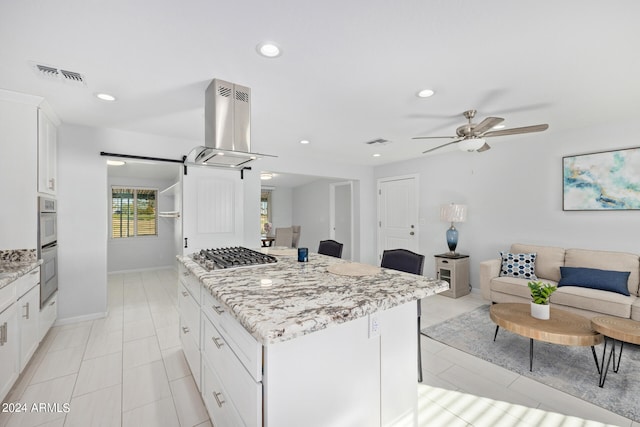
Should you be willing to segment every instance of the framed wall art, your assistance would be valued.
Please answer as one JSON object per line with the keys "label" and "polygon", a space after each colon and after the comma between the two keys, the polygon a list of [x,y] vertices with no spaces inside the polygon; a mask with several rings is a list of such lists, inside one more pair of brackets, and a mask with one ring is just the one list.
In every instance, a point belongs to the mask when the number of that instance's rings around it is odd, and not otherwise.
{"label": "framed wall art", "polygon": [[640,147],[612,151],[600,152],[563,157],[563,210],[568,211],[597,210],[633,210],[640,209]]}

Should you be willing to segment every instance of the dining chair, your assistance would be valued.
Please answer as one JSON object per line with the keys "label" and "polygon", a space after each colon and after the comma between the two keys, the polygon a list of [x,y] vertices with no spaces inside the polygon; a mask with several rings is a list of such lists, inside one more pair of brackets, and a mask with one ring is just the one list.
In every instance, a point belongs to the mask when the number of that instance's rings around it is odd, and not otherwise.
{"label": "dining chair", "polygon": [[299,243],[301,228],[301,226],[297,225],[296,227],[295,225],[291,227],[292,229],[293,234],[292,245],[293,248],[297,248]]}
{"label": "dining chair", "polygon": [[318,251],[319,254],[327,255],[332,257],[341,258],[342,253],[344,245],[334,240],[328,239],[330,240],[326,240],[320,241]]}
{"label": "dining chair", "polygon": [[[384,250],[382,256],[381,267],[405,272],[422,276],[425,256],[405,249],[394,249],[392,250]],[[421,301],[417,299],[417,335],[418,353],[417,357],[418,365],[418,382],[422,382],[423,379],[422,370],[420,333],[421,311]]]}
{"label": "dining chair", "polygon": [[276,228],[275,233],[275,237],[274,246],[279,247],[292,247],[293,241],[293,231],[291,227],[285,228]]}

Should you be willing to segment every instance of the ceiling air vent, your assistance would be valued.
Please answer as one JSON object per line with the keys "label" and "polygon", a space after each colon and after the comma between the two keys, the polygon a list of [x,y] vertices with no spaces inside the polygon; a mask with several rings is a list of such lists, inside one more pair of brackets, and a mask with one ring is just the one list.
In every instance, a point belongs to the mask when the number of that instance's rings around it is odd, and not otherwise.
{"label": "ceiling air vent", "polygon": [[373,140],[365,142],[365,144],[373,146],[377,146],[386,145],[391,142],[390,141],[382,138],[378,138]]}
{"label": "ceiling air vent", "polygon": [[31,63],[32,69],[40,76],[49,80],[53,80],[70,83],[82,85],[86,85],[86,81],[83,75],[77,72],[66,70],[60,69],[56,67],[40,64],[35,63]]}

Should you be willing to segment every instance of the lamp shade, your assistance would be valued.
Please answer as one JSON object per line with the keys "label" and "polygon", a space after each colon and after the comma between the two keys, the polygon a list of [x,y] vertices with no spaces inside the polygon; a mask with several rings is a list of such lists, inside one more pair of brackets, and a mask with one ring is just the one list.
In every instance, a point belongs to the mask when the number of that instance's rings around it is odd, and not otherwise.
{"label": "lamp shade", "polygon": [[485,139],[481,138],[470,138],[459,141],[458,145],[459,149],[463,151],[467,151],[471,152],[476,151],[480,148],[485,145]]}
{"label": "lamp shade", "polygon": [[462,204],[456,204],[453,203],[441,206],[440,213],[440,219],[443,221],[455,223],[456,222],[465,222],[467,215],[467,206]]}

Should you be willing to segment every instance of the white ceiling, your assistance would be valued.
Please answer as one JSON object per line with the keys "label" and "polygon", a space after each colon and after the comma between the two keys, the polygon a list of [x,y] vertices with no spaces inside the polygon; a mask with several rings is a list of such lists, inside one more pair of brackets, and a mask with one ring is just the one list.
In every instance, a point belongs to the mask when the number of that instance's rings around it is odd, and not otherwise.
{"label": "white ceiling", "polygon": [[[470,108],[478,109],[478,121],[491,114],[503,117],[508,128],[549,122],[549,131],[533,136],[507,136],[490,140],[494,150],[523,138],[546,138],[560,130],[626,120],[638,114],[640,59],[638,52],[640,4],[637,0],[544,0],[535,2],[452,0],[354,0],[302,1],[226,0],[155,1],[20,0],[0,2],[0,87],[45,97],[64,123],[114,128],[179,137],[201,144],[204,132],[204,92],[211,79],[220,78],[252,88],[252,150],[281,156],[306,155],[358,164],[376,164],[423,156],[422,151],[447,141],[410,139],[417,135],[453,135],[455,128],[466,121],[460,114]],[[43,79],[30,69],[30,60],[84,74],[86,87]],[[256,54],[256,45],[268,39],[281,45],[283,53],[278,59],[266,59]],[[94,92],[109,92],[119,98],[114,104],[94,99]],[[421,100],[414,95],[425,87],[437,91],[434,97]],[[363,143],[380,137],[392,143],[375,149]],[[307,138],[312,143],[303,147],[297,141]],[[377,150],[383,157],[370,157]]]}

